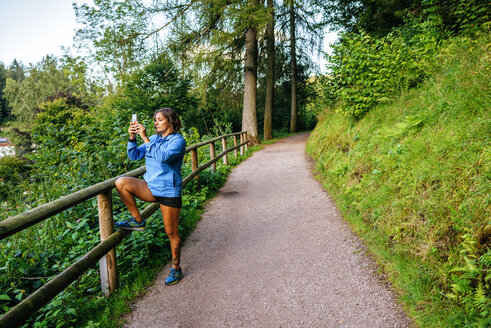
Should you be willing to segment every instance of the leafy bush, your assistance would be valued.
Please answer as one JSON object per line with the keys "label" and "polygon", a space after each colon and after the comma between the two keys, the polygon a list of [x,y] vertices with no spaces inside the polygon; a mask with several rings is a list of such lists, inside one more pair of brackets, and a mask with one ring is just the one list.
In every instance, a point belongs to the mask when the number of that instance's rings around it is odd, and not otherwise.
{"label": "leafy bush", "polygon": [[[403,91],[415,86],[426,77],[428,67],[431,62],[434,47],[432,38],[411,44],[410,39],[405,33],[409,32],[407,28],[391,33],[383,37],[373,37],[362,30],[357,33],[347,33],[341,36],[341,41],[333,47],[333,54],[327,57],[329,64],[330,76],[328,94],[324,96],[328,99],[335,99],[339,101],[338,110],[357,119],[362,117],[370,110],[379,104],[388,102]],[[417,31],[411,31],[410,36],[414,38]]]}
{"label": "leafy bush", "polygon": [[452,13],[455,18],[455,23],[454,27],[457,31],[461,31],[465,33],[474,33],[482,30],[483,26],[487,24],[489,25],[490,20],[489,13],[489,2],[485,1],[475,0],[455,0],[452,6]]}
{"label": "leafy bush", "polygon": [[14,196],[20,192],[18,186],[22,181],[26,179],[30,169],[26,160],[26,159],[18,157],[12,156],[5,156],[0,158],[0,198],[4,200]]}

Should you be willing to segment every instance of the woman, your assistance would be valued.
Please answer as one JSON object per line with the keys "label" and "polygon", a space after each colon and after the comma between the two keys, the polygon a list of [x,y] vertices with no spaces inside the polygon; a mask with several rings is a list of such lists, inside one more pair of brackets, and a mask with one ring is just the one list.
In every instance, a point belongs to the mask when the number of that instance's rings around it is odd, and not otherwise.
{"label": "woman", "polygon": [[[182,185],[181,168],[186,146],[186,142],[182,135],[177,133],[182,126],[179,118],[173,108],[163,108],[156,111],[153,118],[156,134],[148,138],[145,127],[138,122],[132,122],[128,130],[129,136],[127,151],[130,160],[137,160],[145,158],[146,170],[143,180],[130,177],[117,178],[115,185],[120,197],[130,212],[131,218],[127,220],[116,222],[116,227],[128,230],[145,230],[145,221],[142,217],[136,205],[135,197],[147,202],[159,202],[165,229],[170,241],[172,257],[172,266],[170,274],[165,282],[168,286],[178,283],[183,277],[182,271],[180,267],[181,240],[178,231],[179,215],[182,203],[181,199]],[[138,147],[136,140],[138,134],[145,143]]]}

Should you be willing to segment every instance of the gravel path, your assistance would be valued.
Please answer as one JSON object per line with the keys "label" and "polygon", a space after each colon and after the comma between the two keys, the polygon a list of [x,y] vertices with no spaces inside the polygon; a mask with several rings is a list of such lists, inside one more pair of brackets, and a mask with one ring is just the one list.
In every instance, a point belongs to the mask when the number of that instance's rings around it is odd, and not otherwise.
{"label": "gravel path", "polygon": [[127,317],[126,327],[328,327],[414,327],[397,303],[391,289],[377,276],[373,264],[364,252],[363,245],[353,234],[338,212],[332,200],[313,177],[311,170],[312,165],[304,150],[308,135],[302,134],[289,137],[266,147],[236,167],[219,193],[208,205],[196,229],[184,245],[182,252],[182,266],[185,278],[175,286],[165,286],[164,280],[169,270],[168,266],[159,275],[154,286],[150,287],[145,296],[134,304],[132,311]]}

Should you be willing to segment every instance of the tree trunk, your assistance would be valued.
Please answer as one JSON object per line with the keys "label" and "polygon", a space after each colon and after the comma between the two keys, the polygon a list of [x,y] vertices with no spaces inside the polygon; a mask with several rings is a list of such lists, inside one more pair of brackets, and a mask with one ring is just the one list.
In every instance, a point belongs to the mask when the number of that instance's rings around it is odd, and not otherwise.
{"label": "tree trunk", "polygon": [[[257,29],[254,27],[250,27],[246,33],[246,41],[245,64],[244,69],[245,73],[244,84],[244,98],[243,105],[242,126],[242,130],[247,132],[251,144],[260,144],[258,133],[256,103],[257,85],[257,39],[256,41]],[[249,4],[254,3],[254,0],[249,0]]]}
{"label": "tree trunk", "polygon": [[290,0],[290,8],[289,12],[290,16],[290,42],[291,64],[291,113],[290,132],[292,133],[296,132],[297,128],[297,97],[296,60],[296,50],[295,23],[294,0]]}
{"label": "tree trunk", "polygon": [[275,40],[274,35],[274,27],[275,21],[273,9],[273,0],[267,0],[267,8],[271,11],[270,16],[270,20],[267,25],[266,31],[267,45],[267,57],[266,80],[266,94],[265,105],[264,128],[264,140],[269,140],[273,138],[272,131],[272,119],[274,95],[274,44]]}

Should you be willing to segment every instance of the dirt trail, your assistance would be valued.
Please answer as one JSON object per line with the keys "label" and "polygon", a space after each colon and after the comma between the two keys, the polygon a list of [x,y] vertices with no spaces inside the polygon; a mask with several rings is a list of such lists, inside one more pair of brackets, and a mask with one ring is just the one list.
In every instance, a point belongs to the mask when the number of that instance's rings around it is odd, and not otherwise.
{"label": "dirt trail", "polygon": [[127,327],[367,327],[412,327],[411,322],[401,309],[389,287],[377,276],[372,262],[364,253],[363,246],[340,216],[332,200],[313,177],[310,161],[305,154],[305,145],[308,135],[295,135],[265,147],[234,169],[221,191],[207,206],[204,214],[196,229],[186,242],[182,251],[182,266],[185,278],[175,286],[165,286],[164,281],[170,267],[165,268],[143,298],[134,304],[131,314],[127,316]]}

